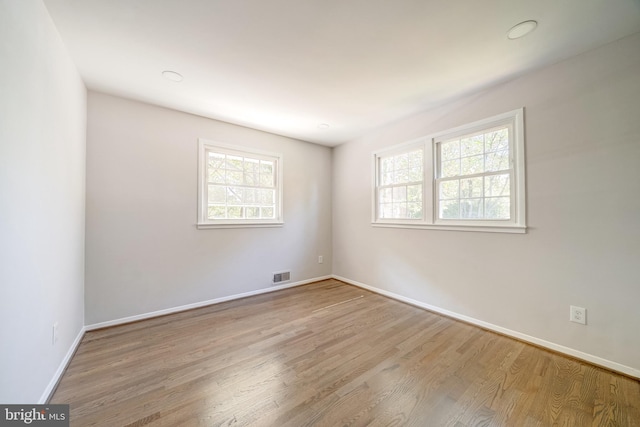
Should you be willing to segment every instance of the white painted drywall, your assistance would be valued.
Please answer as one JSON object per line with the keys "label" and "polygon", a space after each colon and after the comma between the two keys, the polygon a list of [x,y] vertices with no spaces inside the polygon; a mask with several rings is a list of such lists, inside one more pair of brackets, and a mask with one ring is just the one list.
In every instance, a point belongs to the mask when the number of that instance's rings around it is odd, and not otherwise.
{"label": "white painted drywall", "polygon": [[[334,274],[459,314],[584,352],[635,369],[640,369],[640,311],[637,307],[640,295],[640,33],[477,94],[406,119],[334,149],[333,203]],[[525,107],[528,229],[527,235],[471,232],[371,228],[371,151],[521,107]],[[569,321],[569,305],[587,307],[587,327]]]}
{"label": "white painted drywall", "polygon": [[[90,91],[88,101],[87,175],[86,323],[94,324],[271,287],[272,272],[290,270],[292,283],[328,275],[332,272],[331,212],[331,149],[321,146],[146,104]],[[197,168],[198,138],[251,147],[284,154],[284,226],[280,228],[196,229],[197,207]],[[318,265],[318,255],[323,255],[325,262]]]}
{"label": "white painted drywall", "polygon": [[[83,326],[84,237],[86,105],[86,90],[41,0],[0,0],[0,146],[0,403],[38,403]],[[52,326],[55,321],[59,326],[59,341],[52,346]]]}

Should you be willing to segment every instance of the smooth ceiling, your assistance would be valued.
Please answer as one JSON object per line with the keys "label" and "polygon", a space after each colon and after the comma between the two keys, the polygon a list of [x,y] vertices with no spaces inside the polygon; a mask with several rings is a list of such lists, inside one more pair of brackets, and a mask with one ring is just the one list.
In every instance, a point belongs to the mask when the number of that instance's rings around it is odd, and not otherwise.
{"label": "smooth ceiling", "polygon": [[[312,142],[333,146],[359,137],[380,126],[450,100],[640,31],[640,1],[636,0],[392,0],[44,0],[47,7],[88,88]],[[530,18],[539,22],[537,30],[520,40],[508,40],[505,33],[514,25]],[[180,84],[162,78],[162,70],[173,70],[185,76]],[[328,129],[317,128],[320,123],[330,124]]]}

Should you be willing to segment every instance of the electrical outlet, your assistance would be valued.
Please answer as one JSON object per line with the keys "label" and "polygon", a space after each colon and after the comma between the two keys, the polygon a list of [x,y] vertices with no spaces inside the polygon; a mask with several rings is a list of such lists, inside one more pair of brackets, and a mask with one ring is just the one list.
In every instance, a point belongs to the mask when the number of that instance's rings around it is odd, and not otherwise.
{"label": "electrical outlet", "polygon": [[574,306],[570,306],[570,321],[581,324],[586,325],[586,308]]}
{"label": "electrical outlet", "polygon": [[319,256],[318,257],[318,263],[321,264],[323,263],[323,256],[321,255]]}
{"label": "electrical outlet", "polygon": [[52,331],[52,345],[54,345],[57,343],[58,339],[58,322],[56,322],[53,324]]}

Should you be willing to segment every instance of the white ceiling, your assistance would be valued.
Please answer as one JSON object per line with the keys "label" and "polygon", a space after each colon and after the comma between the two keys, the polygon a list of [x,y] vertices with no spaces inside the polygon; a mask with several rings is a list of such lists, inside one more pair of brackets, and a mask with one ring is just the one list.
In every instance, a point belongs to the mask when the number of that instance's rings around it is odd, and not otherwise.
{"label": "white ceiling", "polygon": [[[380,126],[441,103],[640,31],[640,0],[73,0],[44,1],[88,88],[325,145],[333,146],[360,136]],[[532,19],[539,22],[537,30],[520,40],[507,40],[506,31],[519,22]],[[185,77],[180,84],[162,78],[163,70],[177,71]],[[331,124],[328,129],[318,129],[318,123]]]}

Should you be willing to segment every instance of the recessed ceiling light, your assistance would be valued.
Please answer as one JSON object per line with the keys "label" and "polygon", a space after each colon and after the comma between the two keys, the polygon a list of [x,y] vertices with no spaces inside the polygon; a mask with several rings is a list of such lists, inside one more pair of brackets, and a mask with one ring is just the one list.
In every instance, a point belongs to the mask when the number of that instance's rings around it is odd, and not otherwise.
{"label": "recessed ceiling light", "polygon": [[327,129],[331,126],[329,124],[325,123],[321,123],[316,126],[320,129]]}
{"label": "recessed ceiling light", "polygon": [[167,70],[162,72],[163,77],[173,82],[180,82],[183,80],[183,76],[176,72]]}
{"label": "recessed ceiling light", "polygon": [[537,21],[533,20],[529,20],[520,23],[512,27],[507,33],[507,37],[512,40],[520,38],[528,34],[534,30],[537,26]]}

